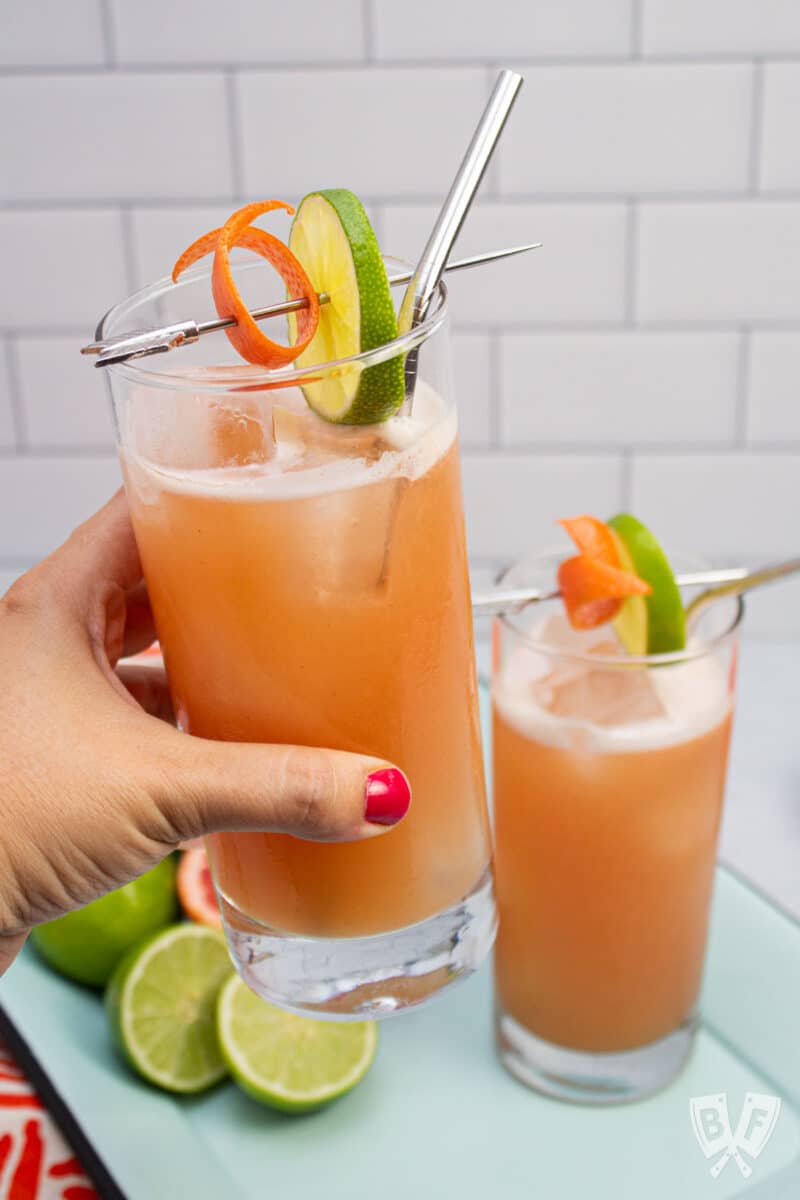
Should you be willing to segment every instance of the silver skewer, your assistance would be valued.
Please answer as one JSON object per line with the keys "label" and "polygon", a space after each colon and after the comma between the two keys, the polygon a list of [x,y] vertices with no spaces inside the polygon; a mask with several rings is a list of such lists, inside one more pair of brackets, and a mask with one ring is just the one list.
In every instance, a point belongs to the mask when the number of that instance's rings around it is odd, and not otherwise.
{"label": "silver skewer", "polygon": [[[472,600],[473,613],[480,616],[500,615],[518,612],[531,603],[537,603],[559,599],[561,595],[559,590],[545,592],[529,587],[519,588],[499,588],[488,592],[474,594]],[[675,577],[678,586],[684,588],[699,586],[709,587],[736,583],[748,579],[751,573],[746,567],[731,568],[679,574]]]}
{"label": "silver skewer", "polygon": [[[199,322],[188,320],[158,329],[135,331],[117,338],[95,341],[81,348],[82,355],[98,355],[97,367],[103,366],[166,351],[195,342],[203,335],[235,326],[236,320],[231,317]],[[448,264],[445,271],[453,272],[518,255],[541,247],[543,243],[537,242],[473,255]],[[303,297],[252,310],[251,316],[258,321],[308,308],[308,300]],[[398,286],[411,281],[414,272],[409,270],[391,275],[388,280],[390,286]],[[320,305],[328,304],[332,298],[326,291],[317,294]]]}

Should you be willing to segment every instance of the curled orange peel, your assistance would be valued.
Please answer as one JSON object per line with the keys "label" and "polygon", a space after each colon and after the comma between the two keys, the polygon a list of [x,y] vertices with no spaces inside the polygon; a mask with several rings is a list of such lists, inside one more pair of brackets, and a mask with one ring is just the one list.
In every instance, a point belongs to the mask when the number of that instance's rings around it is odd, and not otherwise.
{"label": "curled orange peel", "polygon": [[[222,227],[205,234],[190,245],[177,260],[172,271],[173,283],[193,263],[213,251],[212,292],[217,312],[221,318],[234,318],[237,324],[225,330],[229,340],[243,359],[254,364],[274,369],[289,364],[308,346],[316,332],[319,320],[319,303],[315,288],[298,259],[280,239],[251,224],[257,217],[275,209],[282,209],[292,215],[294,208],[283,201],[271,200],[248,204],[232,214]],[[297,312],[297,339],[292,346],[283,345],[269,338],[251,316],[234,280],[230,263],[230,251],[236,245],[259,254],[273,265],[285,282],[290,299],[307,298],[308,307]]]}
{"label": "curled orange peel", "polygon": [[625,598],[634,595],[649,595],[652,590],[651,586],[635,574],[622,567],[612,531],[606,524],[591,516],[583,515],[578,517],[563,519],[559,522],[575,543],[580,553],[560,564],[558,571],[558,582],[570,624],[577,630],[590,630],[613,619],[619,611]]}

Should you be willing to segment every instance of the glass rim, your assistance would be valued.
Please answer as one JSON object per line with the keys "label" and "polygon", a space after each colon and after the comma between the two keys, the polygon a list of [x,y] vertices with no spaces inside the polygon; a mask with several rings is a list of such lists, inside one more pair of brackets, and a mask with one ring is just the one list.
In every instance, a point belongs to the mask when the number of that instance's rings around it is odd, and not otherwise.
{"label": "glass rim", "polygon": [[[519,623],[520,613],[508,613],[495,615],[494,622],[514,635],[538,652],[553,658],[568,659],[577,662],[618,669],[629,669],[633,667],[660,667],[696,661],[710,656],[736,635],[744,617],[745,603],[742,594],[724,598],[734,602],[733,616],[722,631],[702,641],[700,645],[657,654],[616,656],[600,654],[554,646],[537,639]],[[563,561],[563,551],[550,551],[531,558],[521,558],[510,564],[497,574],[494,583],[501,584],[513,570],[527,563],[533,566]]]}
{"label": "glass rim", "polygon": [[[443,324],[449,312],[447,285],[443,279],[438,284],[429,315],[412,329],[381,345],[354,355],[301,368],[293,366],[270,370],[242,360],[241,365],[253,371],[237,384],[229,373],[240,364],[220,364],[203,368],[203,379],[185,377],[179,372],[149,370],[138,364],[147,362],[148,356],[110,365],[105,369],[134,383],[177,391],[220,393],[296,386],[315,381],[319,375],[334,376],[355,367],[364,369],[408,353],[428,340]],[[180,287],[181,283],[175,284],[168,275],[132,293],[108,309],[100,319],[95,329],[95,340],[100,341],[110,336],[124,337],[123,331],[109,335],[106,328],[121,311]],[[190,269],[182,275],[181,281],[186,283],[211,277],[211,268],[204,266]],[[266,266],[262,259],[236,261],[233,266],[244,271]],[[384,255],[383,262],[409,268],[409,263],[392,256]],[[313,372],[314,380],[310,379],[309,372]]]}

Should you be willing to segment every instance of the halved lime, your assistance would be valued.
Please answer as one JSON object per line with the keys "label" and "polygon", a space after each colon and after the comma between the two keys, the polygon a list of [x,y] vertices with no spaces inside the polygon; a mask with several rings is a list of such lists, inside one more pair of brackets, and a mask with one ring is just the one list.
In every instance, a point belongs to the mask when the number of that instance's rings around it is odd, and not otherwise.
{"label": "halved lime", "polygon": [[256,1100],[279,1110],[298,1113],[315,1109],[349,1092],[366,1074],[373,1061],[377,1046],[377,1028],[374,1022],[337,1023],[310,1019],[288,1013],[257,997],[238,976],[234,976],[222,988],[218,999],[217,1024],[220,1045],[231,1074],[239,1085]]}
{"label": "halved lime", "polygon": [[217,997],[221,986],[232,972],[224,937],[219,931],[190,922],[170,927],[135,947],[118,966],[106,992],[106,1009],[115,1038],[132,1067],[148,1081],[170,1092],[189,1093],[201,1092],[228,1074],[218,1043],[215,1017]]}
{"label": "halved lime", "polygon": [[[321,306],[319,324],[313,341],[295,362],[296,367],[306,368],[358,354],[385,344],[397,337],[397,323],[389,284],[380,248],[366,213],[358,198],[348,189],[330,189],[308,194],[300,203],[291,227],[289,246],[304,267],[317,291],[329,293],[330,302]],[[404,399],[403,356],[399,355],[365,370],[353,366],[302,387],[309,406],[327,421],[348,424],[368,424],[383,421],[397,411]],[[296,340],[296,318],[289,316],[290,343]]]}
{"label": "halved lime", "polygon": [[170,855],[155,867],[138,878],[77,910],[36,927],[30,934],[35,947],[48,963],[64,975],[86,985],[103,987],[128,950],[148,935],[172,923],[177,915],[175,863]]}
{"label": "halved lime", "polygon": [[629,653],[636,655],[667,653],[684,649],[686,637],[684,604],[669,562],[656,538],[643,524],[630,514],[619,514],[608,521],[616,542],[622,566],[637,575],[651,585],[652,591],[649,596],[632,596],[627,598],[613,624],[618,636]]}

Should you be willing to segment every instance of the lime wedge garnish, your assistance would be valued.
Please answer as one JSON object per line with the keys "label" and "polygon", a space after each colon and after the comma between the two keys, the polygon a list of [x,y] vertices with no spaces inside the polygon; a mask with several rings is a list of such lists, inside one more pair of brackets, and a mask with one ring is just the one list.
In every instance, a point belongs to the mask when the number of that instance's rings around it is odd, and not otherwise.
{"label": "lime wedge garnish", "polygon": [[209,927],[186,923],[165,929],[132,950],[115,971],[106,993],[106,1008],[116,1039],[133,1068],[150,1082],[171,1092],[188,1093],[200,1092],[228,1074],[217,1039],[215,1014],[218,992],[232,970],[223,934]]}
{"label": "lime wedge garnish", "polygon": [[364,1077],[373,1061],[377,1045],[377,1029],[374,1022],[338,1023],[310,1019],[288,1013],[257,997],[236,975],[223,986],[218,999],[217,1024],[220,1045],[229,1069],[236,1082],[255,1099],[269,1106],[288,1112],[303,1112],[317,1108],[347,1093]]}
{"label": "lime wedge garnish", "polygon": [[[291,227],[289,247],[302,264],[317,291],[329,293],[331,301],[321,306],[318,329],[310,345],[297,359],[294,366],[306,369],[318,364],[346,358],[382,345],[397,337],[397,323],[387,275],[378,243],[364,208],[353,193],[345,189],[332,189],[309,194],[301,201]],[[303,392],[310,407],[327,421],[348,424],[369,424],[385,420],[400,408],[404,398],[403,356],[397,355],[387,361],[363,370],[355,365],[318,381],[303,384]],[[289,316],[290,343],[296,340],[296,318]]]}
{"label": "lime wedge garnish", "polygon": [[626,599],[613,623],[617,635],[630,654],[637,655],[667,653],[683,649],[686,641],[684,604],[669,562],[656,538],[643,524],[630,514],[619,514],[607,522],[615,537],[622,566],[650,584],[653,592],[648,596],[631,596]]}

